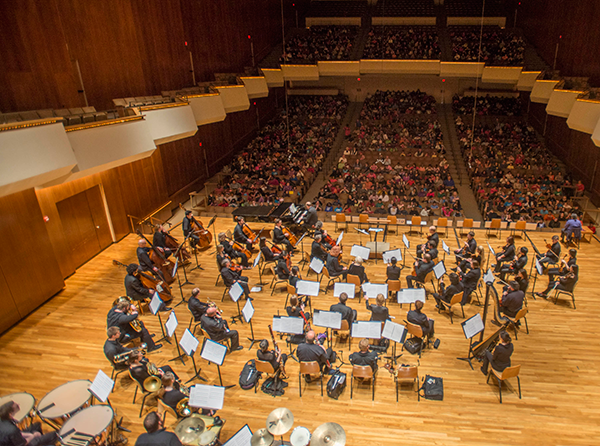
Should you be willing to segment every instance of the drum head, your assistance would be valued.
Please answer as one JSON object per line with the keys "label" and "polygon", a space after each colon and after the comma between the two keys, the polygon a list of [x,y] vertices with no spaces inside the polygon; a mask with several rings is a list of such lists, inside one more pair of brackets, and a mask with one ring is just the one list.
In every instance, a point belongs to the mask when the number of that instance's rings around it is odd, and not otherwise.
{"label": "drum head", "polygon": [[[61,428],[59,434],[63,443],[69,443],[72,436],[76,438],[82,434],[94,437],[99,435],[106,430],[112,421],[114,414],[113,409],[107,405],[95,405],[84,409],[69,418]],[[73,431],[70,434],[65,436],[69,431]]]}
{"label": "drum head", "polygon": [[215,443],[216,437],[216,432],[211,430],[207,430],[201,434],[199,438],[198,443],[200,446],[209,446]]}
{"label": "drum head", "polygon": [[306,446],[310,443],[311,434],[308,428],[300,426],[295,428],[292,432],[290,436],[290,442],[292,446]]}
{"label": "drum head", "polygon": [[58,418],[72,413],[81,407],[91,398],[91,394],[88,389],[91,385],[91,381],[87,380],[75,380],[64,384],[47,393],[38,404],[38,410],[42,418]]}

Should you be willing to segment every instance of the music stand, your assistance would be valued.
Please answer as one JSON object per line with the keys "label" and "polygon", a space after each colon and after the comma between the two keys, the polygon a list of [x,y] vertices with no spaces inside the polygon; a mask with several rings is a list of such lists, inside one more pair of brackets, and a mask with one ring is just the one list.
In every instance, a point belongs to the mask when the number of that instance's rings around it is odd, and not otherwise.
{"label": "music stand", "polygon": [[248,425],[249,424],[245,424],[242,428],[235,433],[232,437],[223,444],[223,446],[234,446],[247,445],[251,444],[251,439],[253,434]]}
{"label": "music stand", "polygon": [[246,322],[250,324],[251,332],[251,338],[247,338],[251,343],[249,349],[250,351],[254,344],[259,341],[254,338],[253,326],[252,323],[252,318],[254,314],[255,310],[251,300],[247,300],[242,310],[242,315]]}
{"label": "music stand", "polygon": [[309,270],[313,270],[317,275],[317,280],[320,281],[319,278],[319,274],[321,274],[325,265],[325,263],[321,259],[317,257],[313,257],[309,265]]}
{"label": "music stand", "polygon": [[[273,316],[272,325],[273,331],[283,334],[300,335],[304,334],[304,319],[300,317]],[[297,358],[294,355],[295,350],[293,350],[290,342],[287,339],[286,341],[290,350],[290,357],[294,359],[297,362],[299,362]]]}
{"label": "music stand", "polygon": [[403,325],[393,322],[389,320],[386,320],[381,334],[382,337],[391,341],[394,341],[392,356],[386,356],[385,359],[390,359],[394,365],[397,365],[397,359],[403,355],[403,354],[396,355],[397,343],[404,343],[406,339],[407,334],[407,330]]}
{"label": "music stand", "polygon": [[214,410],[219,410],[223,408],[226,387],[220,386],[205,385],[201,384],[196,384],[190,388],[190,392],[188,404],[191,407]]}
{"label": "music stand", "polygon": [[403,242],[404,246],[404,256],[403,267],[407,266],[406,265],[405,263],[406,259],[406,250],[409,249],[410,249],[410,243],[407,237],[406,238],[406,234],[403,234],[402,237]]}
{"label": "music stand", "polygon": [[161,328],[162,334],[162,338],[154,342],[159,343],[163,340],[171,344],[171,342],[166,335],[160,314],[160,309],[164,304],[160,297],[158,292],[155,292],[153,297],[151,301],[148,306],[153,315],[158,316],[159,324]]}
{"label": "music stand", "polygon": [[462,329],[466,339],[469,339],[469,347],[468,354],[466,358],[460,357],[456,359],[468,362],[472,370],[474,370],[472,363],[472,360],[474,357],[472,349],[473,344],[472,340],[474,336],[478,334],[483,332],[485,328],[484,323],[479,313],[476,313],[475,315],[465,321],[461,322]]}
{"label": "music stand", "polygon": [[220,370],[220,366],[223,364],[227,350],[227,346],[224,345],[212,340],[205,338],[202,347],[200,355],[201,357],[209,362],[217,365],[220,385],[226,389],[235,387],[235,385],[223,386],[222,377]]}
{"label": "music stand", "polygon": [[359,231],[359,244],[362,244],[361,239],[361,234],[364,235],[368,236],[370,239],[370,237],[369,233],[359,228],[355,227],[354,228],[358,233]]}
{"label": "music stand", "polygon": [[341,328],[342,314],[338,312],[331,311],[327,311],[315,309],[313,313],[313,325],[316,326],[321,327],[326,329],[328,347],[331,346],[330,342],[329,329],[335,330],[339,330]]}
{"label": "music stand", "polygon": [[217,215],[215,214],[208,223],[207,228],[210,228],[211,225],[213,225],[213,232],[214,236],[215,248],[216,250],[218,243],[217,236],[217,232],[215,228],[214,224],[217,218]]}
{"label": "music stand", "polygon": [[179,343],[182,348],[187,356],[191,358],[193,363],[195,374],[192,378],[187,381],[186,384],[192,381],[197,378],[203,381],[206,381],[206,379],[200,376],[201,369],[198,369],[195,361],[194,354],[198,347],[199,343],[198,339],[194,336],[187,327],[183,335],[181,340]]}
{"label": "music stand", "polygon": [[424,303],[426,302],[426,293],[425,289],[421,288],[407,288],[401,290],[397,292],[397,301],[402,309],[402,305],[406,303],[409,304],[409,311],[411,308],[413,303],[415,303],[418,299]]}
{"label": "music stand", "polygon": [[493,255],[495,257],[496,254],[494,250],[489,243],[489,241],[487,241],[488,248],[489,248],[487,260],[487,265],[491,264],[489,263],[490,255]]}
{"label": "music stand", "polygon": [[382,327],[380,321],[357,321],[352,324],[350,337],[349,340],[349,351],[351,347],[351,339],[355,337],[359,338],[376,339],[381,339],[381,333]]}
{"label": "music stand", "polygon": [[370,227],[369,230],[368,228],[369,233],[374,232],[375,234],[374,238],[375,248],[375,264],[377,264],[377,252],[378,254],[377,246],[378,240],[377,242],[377,237],[379,233],[384,231],[384,229],[379,227],[375,228]]}
{"label": "music stand", "polygon": [[[333,297],[339,297],[343,293],[347,294],[349,299],[355,298],[356,292],[356,285],[352,283],[336,282],[335,281],[334,286]],[[359,295],[359,303],[360,301],[360,293]]]}
{"label": "music stand", "polygon": [[[253,268],[257,267],[262,257],[262,252],[258,250],[258,253],[256,257],[253,262]],[[267,284],[267,282],[262,282],[262,271],[259,265],[258,269],[259,275],[259,282],[257,285],[262,287],[263,286]]]}
{"label": "music stand", "polygon": [[536,300],[535,293],[535,288],[537,280],[538,275],[543,275],[543,267],[537,258],[534,257],[535,261],[535,271],[536,273],[534,277],[532,290],[531,294],[535,301]]}
{"label": "music stand", "polygon": [[168,319],[165,325],[167,332],[167,337],[175,337],[175,341],[177,349],[178,356],[169,360],[169,362],[174,361],[180,359],[183,365],[185,365],[185,361],[184,358],[185,354],[182,354],[179,345],[178,339],[176,333],[176,329],[178,325],[178,322],[174,311],[171,311]]}
{"label": "music stand", "polygon": [[443,260],[445,261],[446,254],[448,254],[450,257],[450,249],[447,244],[446,244],[444,240],[442,240],[442,246],[444,253],[444,258]]}
{"label": "music stand", "polygon": [[236,324],[236,319],[239,319],[242,323],[242,317],[240,308],[239,303],[240,298],[243,293],[243,289],[241,285],[237,282],[229,288],[229,294],[231,298],[237,305],[238,315],[230,317],[232,324]]}

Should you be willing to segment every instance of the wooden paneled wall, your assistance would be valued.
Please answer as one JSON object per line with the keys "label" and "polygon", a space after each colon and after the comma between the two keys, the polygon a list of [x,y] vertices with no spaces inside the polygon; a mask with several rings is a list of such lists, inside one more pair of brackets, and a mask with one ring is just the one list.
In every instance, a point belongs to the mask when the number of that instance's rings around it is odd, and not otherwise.
{"label": "wooden paneled wall", "polygon": [[[0,2],[0,33],[3,49],[0,53],[0,111],[5,112],[47,108],[75,107],[85,105],[74,61],[78,61],[89,104],[100,110],[113,108],[112,98],[154,95],[162,91],[192,86],[189,52],[193,55],[197,81],[214,80],[213,72],[243,72],[243,67],[251,65],[250,34],[257,63],[281,40],[281,0],[169,0],[105,0],[101,2],[80,0],[22,0],[18,2]],[[295,24],[295,8],[310,1],[284,0],[285,17],[289,27]]]}
{"label": "wooden paneled wall", "polygon": [[600,60],[598,56],[600,49],[600,28],[597,23],[600,13],[600,2],[593,0],[582,0],[575,2],[567,0],[525,0],[518,7],[517,26],[522,28],[527,38],[536,48],[545,61],[552,67],[554,61],[557,42],[558,44],[557,68],[563,75],[572,76],[588,76],[595,87],[600,85]]}
{"label": "wooden paneled wall", "polygon": [[3,254],[0,258],[0,332],[4,331],[19,320],[25,317],[32,311],[64,287],[64,283],[34,191],[29,190],[0,198],[0,233],[2,233]]}

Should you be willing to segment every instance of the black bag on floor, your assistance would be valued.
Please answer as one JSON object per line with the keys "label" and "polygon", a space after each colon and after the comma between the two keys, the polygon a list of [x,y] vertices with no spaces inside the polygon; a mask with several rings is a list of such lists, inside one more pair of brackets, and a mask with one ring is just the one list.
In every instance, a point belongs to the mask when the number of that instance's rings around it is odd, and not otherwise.
{"label": "black bag on floor", "polygon": [[268,377],[263,383],[261,389],[263,392],[268,394],[274,397],[284,395],[285,391],[284,389],[288,386],[288,383],[282,380],[281,378],[277,380],[273,377]]}
{"label": "black bag on floor", "polygon": [[337,400],[345,388],[346,386],[346,380],[347,374],[342,372],[338,371],[332,375],[329,379],[327,383],[327,394],[329,397]]}
{"label": "black bag on floor", "polygon": [[426,375],[424,379],[424,383],[419,390],[424,392],[420,395],[426,399],[443,401],[443,378]]}
{"label": "black bag on floor", "polygon": [[408,351],[409,353],[414,354],[419,353],[421,346],[421,340],[418,338],[411,338],[407,340],[406,340],[404,344],[404,349]]}
{"label": "black bag on floor", "polygon": [[254,360],[249,360],[244,366],[240,374],[239,380],[239,384],[242,389],[247,390],[254,388],[260,377],[260,372],[257,371]]}

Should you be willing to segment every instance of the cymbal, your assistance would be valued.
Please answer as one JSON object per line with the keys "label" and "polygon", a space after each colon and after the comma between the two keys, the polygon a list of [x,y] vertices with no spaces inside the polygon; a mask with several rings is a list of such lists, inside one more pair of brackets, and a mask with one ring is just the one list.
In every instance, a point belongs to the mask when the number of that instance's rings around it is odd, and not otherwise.
{"label": "cymbal", "polygon": [[273,443],[274,439],[273,435],[265,428],[261,428],[255,432],[252,436],[251,441],[251,446],[269,446]]}
{"label": "cymbal", "polygon": [[193,415],[184,419],[177,425],[175,429],[175,433],[183,444],[191,444],[197,442],[201,435],[205,430],[205,424],[203,420],[199,417]]}
{"label": "cymbal", "polygon": [[330,422],[320,425],[313,433],[311,439],[311,446],[344,446],[346,442],[346,435],[342,426],[336,423]]}
{"label": "cymbal", "polygon": [[292,413],[289,409],[285,408],[277,408],[271,412],[267,418],[266,423],[267,429],[271,434],[276,435],[282,435],[288,432],[292,427],[294,422],[294,418]]}

